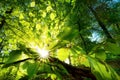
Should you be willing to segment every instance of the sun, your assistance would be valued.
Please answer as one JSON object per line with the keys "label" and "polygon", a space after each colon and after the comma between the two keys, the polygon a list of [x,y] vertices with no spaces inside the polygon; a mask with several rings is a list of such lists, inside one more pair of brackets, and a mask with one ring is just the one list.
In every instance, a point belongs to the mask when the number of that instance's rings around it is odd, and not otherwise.
{"label": "sun", "polygon": [[30,42],[32,43],[29,45],[33,50],[34,51],[37,53],[38,53],[38,55],[42,58],[47,58],[51,55],[49,53],[51,52],[45,48],[47,47],[45,45],[42,47],[41,48],[38,44],[37,46],[34,42]]}
{"label": "sun", "polygon": [[36,47],[36,50],[41,58],[48,58],[49,56],[49,51],[44,49],[40,49],[39,47]]}

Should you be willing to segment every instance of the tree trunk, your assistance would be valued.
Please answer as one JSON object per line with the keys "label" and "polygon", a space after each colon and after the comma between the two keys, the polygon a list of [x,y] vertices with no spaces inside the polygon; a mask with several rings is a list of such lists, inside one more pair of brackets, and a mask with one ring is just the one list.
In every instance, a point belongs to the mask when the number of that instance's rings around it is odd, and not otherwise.
{"label": "tree trunk", "polygon": [[94,9],[90,6],[87,7],[91,10],[91,11],[95,17],[98,23],[104,32],[107,38],[113,40],[114,40],[108,31],[105,25],[101,20]]}

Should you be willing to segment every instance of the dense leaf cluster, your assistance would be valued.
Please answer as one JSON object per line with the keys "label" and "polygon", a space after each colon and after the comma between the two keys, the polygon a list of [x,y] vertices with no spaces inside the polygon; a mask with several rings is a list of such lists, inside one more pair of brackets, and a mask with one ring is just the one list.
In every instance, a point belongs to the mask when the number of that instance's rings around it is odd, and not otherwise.
{"label": "dense leaf cluster", "polygon": [[119,0],[45,0],[47,1],[41,0],[0,0],[0,80],[114,80],[120,80],[120,66],[119,64],[120,54],[120,4]]}

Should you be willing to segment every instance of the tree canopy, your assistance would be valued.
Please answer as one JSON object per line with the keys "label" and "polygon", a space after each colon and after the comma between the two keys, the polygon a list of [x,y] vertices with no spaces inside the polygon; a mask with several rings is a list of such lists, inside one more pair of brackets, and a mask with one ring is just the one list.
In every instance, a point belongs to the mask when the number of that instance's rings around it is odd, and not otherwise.
{"label": "tree canopy", "polygon": [[114,80],[120,80],[120,66],[119,62],[120,62],[120,0],[0,0],[0,80]]}

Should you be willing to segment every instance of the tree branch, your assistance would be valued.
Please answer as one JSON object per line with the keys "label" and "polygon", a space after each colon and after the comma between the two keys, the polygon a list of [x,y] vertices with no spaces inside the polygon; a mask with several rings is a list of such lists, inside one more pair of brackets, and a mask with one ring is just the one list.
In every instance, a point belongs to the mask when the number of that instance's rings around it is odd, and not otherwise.
{"label": "tree branch", "polygon": [[86,67],[81,67],[83,66],[79,67],[73,66],[65,63],[56,58],[50,57],[49,60],[51,63],[57,63],[63,65],[63,66],[75,80],[83,80],[84,78],[85,77],[93,79],[91,80],[96,80],[95,76],[93,75],[90,68]]}
{"label": "tree branch", "polygon": [[95,17],[98,23],[104,32],[108,39],[111,39],[111,41],[114,40],[113,38],[108,31],[105,25],[100,19],[95,10],[90,6],[88,6],[88,7],[91,11]]}
{"label": "tree branch", "polygon": [[27,58],[22,60],[21,60],[10,63],[6,64],[5,62],[1,62],[1,64],[4,64],[3,68],[8,67],[12,65],[14,65],[28,60],[31,60],[33,58]]}
{"label": "tree branch", "polygon": [[77,22],[79,30],[79,35],[82,41],[86,54],[88,54],[87,47],[87,45],[85,41],[83,36],[81,35],[80,31],[81,31],[80,27],[81,27],[79,22]]}

